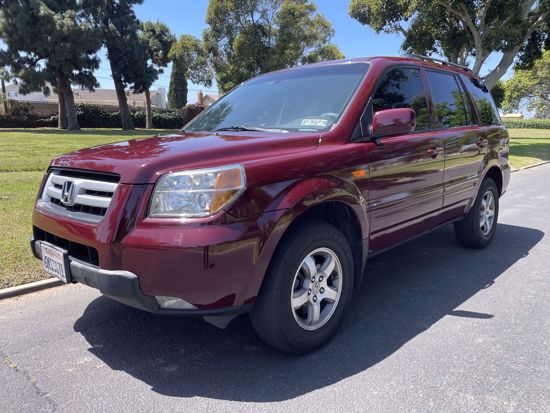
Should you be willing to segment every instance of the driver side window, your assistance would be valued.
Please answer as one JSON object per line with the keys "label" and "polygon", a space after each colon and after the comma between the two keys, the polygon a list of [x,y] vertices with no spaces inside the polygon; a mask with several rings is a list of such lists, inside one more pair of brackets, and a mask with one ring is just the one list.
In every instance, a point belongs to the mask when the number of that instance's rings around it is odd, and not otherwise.
{"label": "driver side window", "polygon": [[410,108],[415,110],[417,123],[416,130],[424,130],[428,129],[428,118],[429,120],[427,101],[423,83],[419,69],[409,68],[402,68],[389,71],[384,77],[372,99],[372,105],[373,113],[382,110],[397,108]]}

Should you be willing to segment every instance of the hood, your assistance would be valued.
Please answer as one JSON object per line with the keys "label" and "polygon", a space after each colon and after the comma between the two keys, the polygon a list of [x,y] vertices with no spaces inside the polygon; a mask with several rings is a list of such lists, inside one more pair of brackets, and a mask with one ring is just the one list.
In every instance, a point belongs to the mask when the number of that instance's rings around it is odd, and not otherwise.
{"label": "hood", "polygon": [[143,183],[154,183],[159,175],[173,171],[219,166],[284,155],[314,149],[318,146],[320,134],[247,132],[223,132],[218,133],[188,133],[157,136],[130,140],[83,149],[58,157],[52,162],[51,166],[116,173],[120,175],[122,183],[134,184]]}

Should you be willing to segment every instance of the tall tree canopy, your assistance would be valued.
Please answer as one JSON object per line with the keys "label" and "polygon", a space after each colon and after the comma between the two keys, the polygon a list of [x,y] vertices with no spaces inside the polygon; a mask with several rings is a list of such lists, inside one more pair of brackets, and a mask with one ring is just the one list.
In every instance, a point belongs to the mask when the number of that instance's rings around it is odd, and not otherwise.
{"label": "tall tree canopy", "polygon": [[315,4],[309,0],[210,0],[206,20],[208,27],[204,33],[204,43],[214,70],[217,83],[221,91],[225,92],[253,76],[273,70],[324,60],[343,58],[343,54],[330,41],[334,33],[331,25],[317,10]]}
{"label": "tall tree canopy", "polygon": [[527,109],[535,112],[535,117],[546,118],[550,117],[550,51],[544,51],[541,57],[534,61],[531,69],[523,69],[516,67],[513,76],[504,83],[505,96],[503,105],[503,109],[507,111],[517,111],[521,106],[526,105]]}
{"label": "tall tree canopy", "polygon": [[520,51],[515,67],[519,69],[531,69],[536,61],[541,58],[545,50],[550,50],[550,14],[548,14],[545,19],[544,23],[535,28],[531,34],[531,35]]}
{"label": "tall tree canopy", "polygon": [[21,80],[20,87],[21,94],[40,90],[49,93],[48,82],[54,85],[59,95],[60,110],[59,116],[60,126],[63,126],[65,112],[69,129],[78,129],[78,125],[71,83],[90,89],[97,87],[97,81],[92,72],[100,65],[95,52],[101,47],[101,33],[93,25],[82,6],[82,2],[77,0],[1,0],[0,5],[0,36],[7,48],[2,53],[4,59],[9,62],[13,75]]}
{"label": "tall tree canopy", "polygon": [[172,46],[168,57],[173,61],[168,97],[168,106],[172,109],[180,109],[187,104],[187,81],[188,79],[197,84],[202,84],[210,88],[212,81],[212,75],[207,60],[206,53],[200,40],[190,35],[182,35]]}
{"label": "tall tree canopy", "polygon": [[370,26],[377,32],[381,31],[399,33],[405,37],[403,49],[408,52],[424,54],[438,53],[445,56],[452,62],[466,64],[469,58],[473,59],[472,71],[478,73],[492,52],[501,52],[500,60],[485,77],[485,83],[491,89],[506,72],[520,51],[525,48],[534,33],[543,26],[549,15],[550,0],[364,0],[352,0],[349,7],[350,15],[363,24]]}
{"label": "tall tree canopy", "polygon": [[141,4],[144,0],[77,0],[84,3],[86,9],[93,17],[96,25],[100,28],[106,49],[119,106],[122,129],[127,130],[134,129],[134,127],[128,105],[125,88],[133,84],[135,80],[143,78],[147,69],[144,63],[144,56],[145,50],[139,36],[141,25],[132,7],[137,4]]}
{"label": "tall tree canopy", "polygon": [[143,70],[139,71],[134,71],[134,75],[139,75],[135,79],[130,79],[133,83],[132,90],[137,93],[144,93],[146,100],[146,128],[152,128],[152,113],[150,93],[150,89],[152,85],[157,79],[169,62],[169,53],[175,38],[166,25],[159,22],[145,22],[141,26],[139,34],[139,40],[142,44],[143,60],[142,62]]}

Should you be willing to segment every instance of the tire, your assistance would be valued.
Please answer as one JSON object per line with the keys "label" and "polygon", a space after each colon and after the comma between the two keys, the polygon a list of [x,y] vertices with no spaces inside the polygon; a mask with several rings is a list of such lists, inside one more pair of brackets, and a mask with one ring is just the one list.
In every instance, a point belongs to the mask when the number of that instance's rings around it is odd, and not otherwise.
{"label": "tire", "polygon": [[[310,352],[324,345],[337,331],[352,295],[354,280],[354,269],[352,251],[349,243],[343,234],[334,226],[322,221],[307,221],[285,235],[272,260],[254,307],[250,315],[251,322],[259,336],[268,344],[284,353],[295,354],[302,354]],[[321,270],[330,262],[334,264],[334,270],[326,269],[326,276]]]}
{"label": "tire", "polygon": [[[494,236],[497,225],[499,209],[499,195],[497,187],[494,181],[490,178],[486,178],[482,183],[475,201],[469,212],[463,220],[459,221],[454,224],[454,229],[457,240],[463,246],[471,248],[483,248],[489,245]],[[492,218],[488,218],[492,212]],[[492,201],[488,200],[492,197]]]}

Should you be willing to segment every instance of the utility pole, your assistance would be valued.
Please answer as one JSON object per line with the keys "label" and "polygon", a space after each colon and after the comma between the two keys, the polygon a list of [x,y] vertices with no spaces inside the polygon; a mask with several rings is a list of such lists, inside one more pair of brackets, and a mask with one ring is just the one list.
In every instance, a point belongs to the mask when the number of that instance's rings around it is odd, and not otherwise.
{"label": "utility pole", "polygon": [[1,84],[2,96],[3,110],[4,108],[4,114],[8,115],[8,110],[7,99],[5,83],[3,76],[0,80]]}

